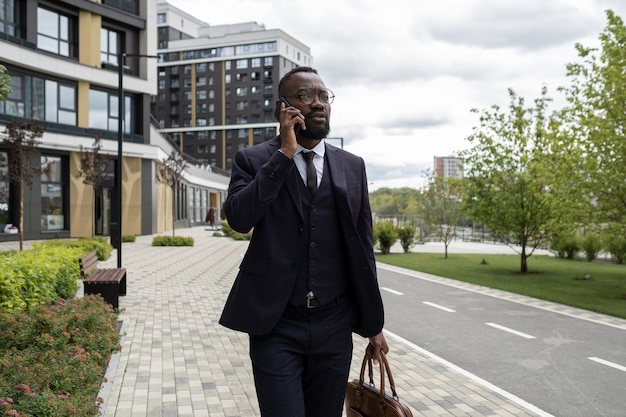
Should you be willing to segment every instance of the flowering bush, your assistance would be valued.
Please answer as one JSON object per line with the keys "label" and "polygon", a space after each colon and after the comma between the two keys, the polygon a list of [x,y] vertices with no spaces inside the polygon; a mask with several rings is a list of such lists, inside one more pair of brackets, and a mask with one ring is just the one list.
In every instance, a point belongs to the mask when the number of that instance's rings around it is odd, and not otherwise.
{"label": "flowering bush", "polygon": [[117,316],[112,307],[99,296],[89,294],[83,298],[66,301],[62,299],[52,305],[38,306],[29,310],[0,313],[0,417],[83,417],[99,415],[97,396],[110,355],[120,349]]}

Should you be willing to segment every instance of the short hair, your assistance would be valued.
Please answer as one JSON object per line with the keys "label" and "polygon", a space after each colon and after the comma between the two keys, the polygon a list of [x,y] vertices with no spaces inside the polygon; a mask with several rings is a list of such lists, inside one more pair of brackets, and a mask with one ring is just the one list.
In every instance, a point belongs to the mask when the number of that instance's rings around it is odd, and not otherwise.
{"label": "short hair", "polygon": [[279,82],[278,87],[278,89],[279,95],[283,95],[281,93],[283,90],[284,86],[290,79],[294,74],[304,72],[318,74],[317,70],[311,67],[305,66],[299,66],[301,67],[296,67],[291,70],[284,75]]}

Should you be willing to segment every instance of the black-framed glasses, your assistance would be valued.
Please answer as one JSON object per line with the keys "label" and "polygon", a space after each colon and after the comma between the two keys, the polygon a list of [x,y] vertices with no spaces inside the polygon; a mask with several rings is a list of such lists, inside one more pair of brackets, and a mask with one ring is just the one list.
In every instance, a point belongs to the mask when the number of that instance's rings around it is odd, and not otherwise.
{"label": "black-framed glasses", "polygon": [[297,97],[303,104],[308,105],[313,103],[316,95],[318,96],[320,101],[325,104],[331,104],[335,97],[334,93],[328,89],[324,89],[316,91],[312,89],[303,89],[299,90],[297,94],[289,96],[287,97]]}

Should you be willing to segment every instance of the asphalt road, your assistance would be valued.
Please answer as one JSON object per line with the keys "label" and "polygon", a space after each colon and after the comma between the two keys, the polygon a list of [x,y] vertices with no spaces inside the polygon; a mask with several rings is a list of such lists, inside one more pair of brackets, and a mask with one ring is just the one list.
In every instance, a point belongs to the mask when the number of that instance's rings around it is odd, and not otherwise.
{"label": "asphalt road", "polygon": [[545,411],[553,416],[574,417],[626,417],[626,329],[620,328],[569,316],[475,292],[453,287],[408,275],[379,268],[379,280],[386,308],[386,329],[412,343]]}

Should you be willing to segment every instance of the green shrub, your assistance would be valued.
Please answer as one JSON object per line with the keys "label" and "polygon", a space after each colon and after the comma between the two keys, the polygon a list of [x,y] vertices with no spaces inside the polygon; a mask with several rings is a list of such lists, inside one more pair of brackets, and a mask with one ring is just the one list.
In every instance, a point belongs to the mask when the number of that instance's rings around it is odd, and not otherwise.
{"label": "green shrub", "polygon": [[555,252],[559,258],[570,259],[574,259],[581,246],[580,238],[573,231],[568,233],[563,233],[555,237],[552,241],[550,245],[550,249]]}
{"label": "green shrub", "polygon": [[111,354],[119,349],[119,335],[116,312],[100,296],[88,295],[81,299],[61,300],[51,305],[39,306],[28,311],[0,312],[0,409],[0,416],[83,417],[99,415],[95,399],[99,391],[103,373]]}
{"label": "green shrub", "polygon": [[374,228],[374,241],[378,243],[380,250],[383,255],[390,253],[390,249],[396,241],[398,236],[396,226],[390,222],[386,221],[383,221],[375,223]]}
{"label": "green shrub", "polygon": [[155,236],[152,242],[152,246],[194,246],[194,240],[192,237],[176,236]]}
{"label": "green shrub", "polygon": [[57,245],[45,245],[35,243],[30,250],[9,253],[3,256],[3,266],[0,270],[0,309],[11,311],[30,308],[55,301],[59,298],[71,298],[77,290],[77,281],[80,277],[78,258],[84,254],[83,248]]}
{"label": "green shrub", "polygon": [[410,225],[397,226],[397,235],[401,243],[404,253],[408,253],[411,247],[415,244],[416,239],[417,227]]}
{"label": "green shrub", "polygon": [[123,235],[122,238],[122,242],[129,243],[134,243],[136,240],[136,236],[134,235]]}
{"label": "green shrub", "polygon": [[582,250],[584,251],[586,260],[590,262],[594,261],[602,249],[602,242],[600,237],[595,233],[591,232],[586,235],[582,241]]}
{"label": "green shrub", "polygon": [[626,237],[619,235],[611,234],[607,233],[604,237],[604,246],[609,253],[615,258],[616,263],[621,264],[626,260]]}
{"label": "green shrub", "polygon": [[223,220],[221,224],[222,226],[222,230],[225,236],[232,238],[234,240],[250,240],[252,235],[252,231],[249,232],[244,234],[237,232],[230,227],[227,221]]}
{"label": "green shrub", "polygon": [[93,238],[65,239],[48,240],[41,243],[43,245],[71,247],[81,248],[85,254],[95,249],[99,261],[104,261],[110,258],[112,250],[113,249],[107,238],[103,237],[95,237]]}

